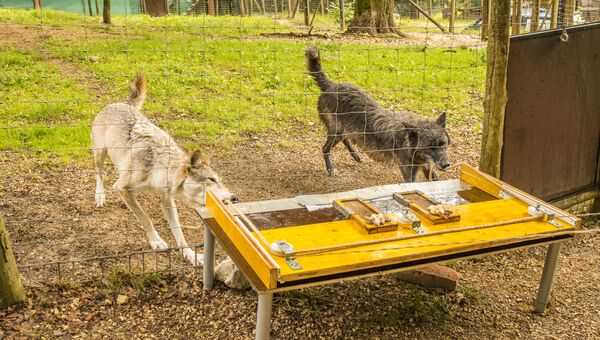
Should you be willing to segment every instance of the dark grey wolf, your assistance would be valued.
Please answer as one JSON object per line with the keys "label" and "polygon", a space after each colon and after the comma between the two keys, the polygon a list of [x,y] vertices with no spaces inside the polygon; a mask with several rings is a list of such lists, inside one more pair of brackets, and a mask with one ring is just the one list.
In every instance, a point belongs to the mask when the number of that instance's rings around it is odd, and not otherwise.
{"label": "dark grey wolf", "polygon": [[161,207],[169,225],[178,247],[182,247],[183,256],[194,265],[201,265],[204,260],[189,247],[182,232],[175,203],[175,197],[182,198],[185,202],[196,206],[204,203],[205,190],[210,190],[221,199],[236,199],[223,185],[219,177],[211,168],[208,160],[198,151],[189,154],[175,142],[172,137],[155,125],[140,112],[146,95],[146,80],[139,74],[131,84],[129,98],[126,102],[109,104],[96,116],[93,122],[91,134],[96,174],[96,205],[101,208],[105,203],[105,193],[103,177],[104,159],[109,156],[118,173],[118,178],[113,187],[120,195],[129,208],[143,226],[152,249],[165,249],[169,246],[159,235],[155,229],[151,220],[136,199],[136,194],[141,191],[153,191],[161,194]]}
{"label": "dark grey wolf", "polygon": [[311,47],[306,50],[307,68],[321,90],[321,94],[318,100],[318,109],[320,117],[327,130],[327,138],[322,150],[326,169],[330,176],[334,175],[335,169],[331,159],[331,151],[340,141],[344,144],[355,161],[360,162],[360,157],[352,143],[359,145],[361,149],[375,160],[394,162],[399,165],[404,181],[414,182],[419,171],[435,180],[438,179],[433,167],[443,170],[449,167],[447,149],[450,139],[446,129],[446,114],[442,113],[435,121],[422,118],[409,111],[392,112],[383,108],[367,93],[354,85],[345,83],[336,83],[328,79],[322,69],[319,52],[316,47]]}

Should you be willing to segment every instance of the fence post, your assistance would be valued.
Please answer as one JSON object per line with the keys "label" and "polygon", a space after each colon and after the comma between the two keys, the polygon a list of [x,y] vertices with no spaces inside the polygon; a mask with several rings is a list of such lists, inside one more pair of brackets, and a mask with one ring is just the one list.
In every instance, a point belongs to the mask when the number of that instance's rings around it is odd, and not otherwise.
{"label": "fence post", "polygon": [[484,102],[484,111],[483,130],[480,169],[485,172],[495,177],[499,177],[502,152],[505,110],[508,99],[507,86],[508,58],[510,38],[510,0],[495,0],[489,2],[490,8],[490,18],[487,51],[487,65],[486,86]]}
{"label": "fence post", "polygon": [[0,216],[0,308],[24,301],[25,295],[20,279],[11,245],[10,239],[3,220]]}
{"label": "fence post", "polygon": [[486,41],[488,36],[489,26],[489,4],[490,0],[482,0],[481,3],[481,39],[482,41]]}

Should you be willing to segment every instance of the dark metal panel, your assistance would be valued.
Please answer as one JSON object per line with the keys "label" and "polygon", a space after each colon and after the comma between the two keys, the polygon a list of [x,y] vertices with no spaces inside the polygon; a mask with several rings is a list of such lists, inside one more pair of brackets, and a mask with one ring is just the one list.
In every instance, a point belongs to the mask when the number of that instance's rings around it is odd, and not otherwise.
{"label": "dark metal panel", "polygon": [[508,71],[508,91],[509,99],[506,110],[501,176],[504,181],[547,200],[556,199],[598,185],[598,159],[600,144],[600,23],[568,29],[569,42],[560,42],[561,31],[544,32],[539,34],[530,34],[511,38]]}

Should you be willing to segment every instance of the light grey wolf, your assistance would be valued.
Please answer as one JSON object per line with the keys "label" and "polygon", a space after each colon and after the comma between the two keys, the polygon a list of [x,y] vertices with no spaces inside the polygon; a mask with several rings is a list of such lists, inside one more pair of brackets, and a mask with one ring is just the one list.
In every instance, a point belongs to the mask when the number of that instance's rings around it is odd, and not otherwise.
{"label": "light grey wolf", "polygon": [[148,215],[136,200],[137,193],[143,191],[151,191],[160,193],[162,209],[176,242],[177,247],[182,247],[183,256],[193,264],[201,265],[204,260],[189,247],[182,231],[174,198],[182,198],[186,203],[196,206],[203,204],[205,191],[210,190],[221,199],[236,199],[224,186],[218,176],[211,168],[208,160],[199,150],[189,153],[179,146],[170,135],[155,125],[140,112],[146,96],[146,81],[142,75],[138,75],[130,85],[130,95],[126,102],[109,104],[96,116],[92,125],[91,134],[96,176],[96,184],[95,199],[97,208],[104,206],[106,198],[103,176],[104,159],[109,156],[118,173],[118,178],[113,186],[142,225],[152,249],[166,249],[169,245],[159,236]]}
{"label": "light grey wolf", "polygon": [[450,139],[446,129],[446,114],[442,113],[435,121],[419,117],[415,113],[407,111],[392,112],[383,108],[367,93],[355,85],[344,83],[336,83],[330,80],[322,70],[319,52],[316,47],[311,47],[306,50],[307,67],[309,72],[316,82],[321,91],[318,101],[318,108],[320,119],[327,129],[327,138],[322,150],[326,169],[330,176],[334,175],[335,169],[331,159],[331,151],[340,141],[344,144],[355,161],[360,162],[360,157],[352,143],[359,145],[362,151],[375,160],[395,162],[400,168],[404,180],[413,183],[419,170],[437,180],[434,167],[443,170],[449,167],[447,149]]}

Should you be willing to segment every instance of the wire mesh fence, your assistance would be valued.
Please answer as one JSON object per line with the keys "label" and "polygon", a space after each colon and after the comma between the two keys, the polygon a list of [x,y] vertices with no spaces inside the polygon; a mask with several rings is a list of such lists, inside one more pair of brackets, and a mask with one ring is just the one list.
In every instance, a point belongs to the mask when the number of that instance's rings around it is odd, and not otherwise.
{"label": "wire mesh fence", "polygon": [[[161,1],[166,16],[153,18],[139,13],[150,13],[159,1],[112,1],[113,25],[101,25],[94,2],[82,1],[80,11],[60,12],[50,0],[38,11],[0,9],[0,63],[2,67],[0,95],[0,206],[14,241],[19,264],[28,280],[40,282],[63,278],[92,279],[114,270],[133,272],[194,269],[180,255],[185,248],[201,253],[200,222],[191,210],[159,200],[158,196],[220,181],[244,200],[291,196],[306,193],[339,191],[412,179],[429,180],[436,170],[460,161],[477,163],[485,68],[485,46],[480,40],[480,8],[478,2],[460,2],[453,16],[446,1],[413,2],[425,11],[421,12],[411,3],[399,2],[391,12],[398,35],[345,35],[340,30],[340,15],[352,15],[352,2],[341,11],[339,2],[325,1],[187,1]],[[96,146],[92,122],[109,103],[126,103],[113,108],[120,120],[103,123],[125,139],[114,141],[111,132],[103,132],[110,143]],[[145,74],[147,94],[142,111],[147,120],[127,103],[129,83],[137,72]],[[104,204],[98,204],[98,167],[91,154],[106,150]],[[148,214],[140,213],[134,196],[122,203],[123,192],[135,191],[137,187],[154,192],[139,197]],[[307,70],[306,48],[316,45],[322,69]],[[155,227],[167,243],[150,252],[148,242]],[[211,165],[188,154],[196,149],[213,156]],[[178,242],[182,228],[190,245]],[[212,172],[208,174],[193,166],[196,162]],[[329,83],[320,84],[321,75],[325,74]]]}

